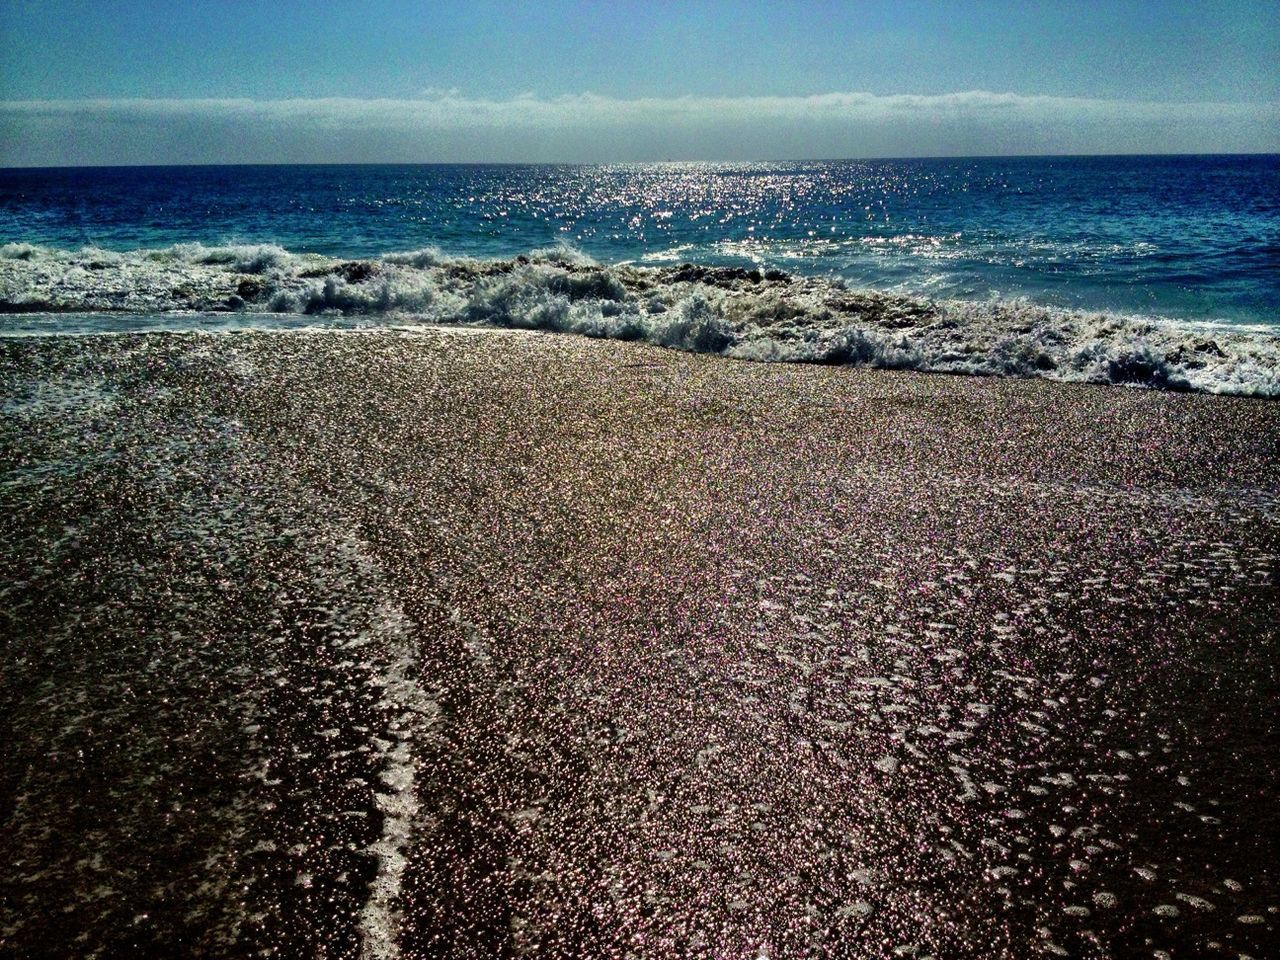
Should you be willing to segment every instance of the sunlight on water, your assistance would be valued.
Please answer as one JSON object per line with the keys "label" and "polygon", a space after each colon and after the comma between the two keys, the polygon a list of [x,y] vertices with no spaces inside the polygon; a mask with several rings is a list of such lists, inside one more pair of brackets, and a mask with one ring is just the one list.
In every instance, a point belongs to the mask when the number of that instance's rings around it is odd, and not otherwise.
{"label": "sunlight on water", "polygon": [[505,257],[552,244],[570,243],[602,262],[692,263],[769,268],[840,277],[851,283],[901,292],[970,299],[1029,297],[1044,304],[1240,322],[1277,322],[1280,282],[1273,265],[1280,250],[1280,158],[1256,157],[1035,158],[731,164],[690,163],[592,166],[407,166],[97,169],[0,172],[0,242],[132,249],[186,243],[276,243],[293,250],[351,257],[437,246],[450,255]]}

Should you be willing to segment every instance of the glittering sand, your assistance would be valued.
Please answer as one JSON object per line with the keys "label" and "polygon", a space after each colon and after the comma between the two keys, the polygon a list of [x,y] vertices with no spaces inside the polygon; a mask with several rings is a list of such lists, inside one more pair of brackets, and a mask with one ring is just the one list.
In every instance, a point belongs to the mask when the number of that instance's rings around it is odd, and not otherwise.
{"label": "glittering sand", "polygon": [[7,956],[298,956],[783,957],[1276,956],[1280,937],[1276,555],[1280,547],[1280,404],[1061,384],[742,363],[634,345],[538,334],[416,332],[129,336],[0,340],[0,750],[0,954]]}

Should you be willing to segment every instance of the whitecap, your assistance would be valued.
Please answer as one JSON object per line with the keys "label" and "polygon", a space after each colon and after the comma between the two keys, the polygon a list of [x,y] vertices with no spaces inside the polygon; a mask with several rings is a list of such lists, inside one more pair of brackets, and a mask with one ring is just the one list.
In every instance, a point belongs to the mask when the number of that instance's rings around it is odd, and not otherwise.
{"label": "whitecap", "polygon": [[[512,327],[647,342],[662,346],[753,361],[866,365],[872,367],[1270,397],[1280,397],[1280,334],[1273,328],[1178,322],[1160,317],[1061,309],[1020,299],[936,300],[850,288],[838,280],[732,267],[603,265],[568,244],[541,249],[506,262],[449,256],[433,246],[356,262],[293,252],[272,244],[208,246],[197,244],[115,253],[87,248],[72,252],[17,242],[0,246],[0,313],[99,311],[152,316],[180,311],[210,311],[239,317],[226,325],[252,326],[252,317],[272,313],[371,318],[370,322]],[[201,328],[217,325],[204,317]]]}

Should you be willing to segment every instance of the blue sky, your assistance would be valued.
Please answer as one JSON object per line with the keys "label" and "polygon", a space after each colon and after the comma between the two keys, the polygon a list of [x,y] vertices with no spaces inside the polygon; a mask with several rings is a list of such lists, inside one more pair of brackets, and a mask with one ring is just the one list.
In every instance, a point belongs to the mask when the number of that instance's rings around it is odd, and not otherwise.
{"label": "blue sky", "polygon": [[234,0],[0,0],[0,163],[471,160],[613,160],[1019,153],[1278,150],[1280,139],[1280,2],[1033,2],[663,2],[415,3],[386,0],[263,3]]}

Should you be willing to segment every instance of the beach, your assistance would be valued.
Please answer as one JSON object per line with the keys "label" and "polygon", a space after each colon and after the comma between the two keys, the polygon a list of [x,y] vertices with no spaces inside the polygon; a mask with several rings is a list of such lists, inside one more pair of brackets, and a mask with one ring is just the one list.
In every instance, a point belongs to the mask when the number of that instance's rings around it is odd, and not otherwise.
{"label": "beach", "polygon": [[0,816],[0,954],[8,956],[805,957],[1251,956],[1262,960],[1280,943],[1277,675],[1280,406],[1260,400],[1083,384],[734,360],[633,343],[527,331],[414,329],[0,337],[0,643]]}

